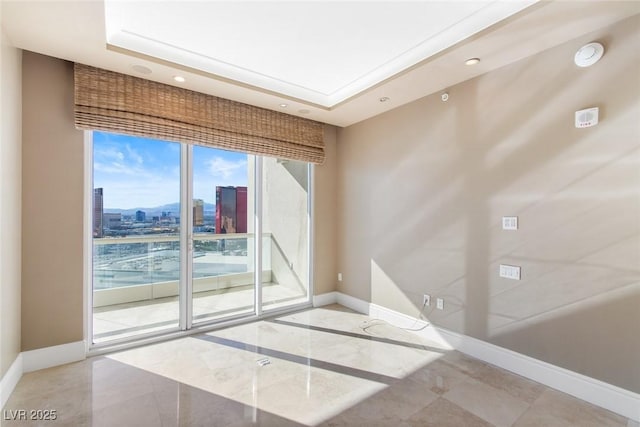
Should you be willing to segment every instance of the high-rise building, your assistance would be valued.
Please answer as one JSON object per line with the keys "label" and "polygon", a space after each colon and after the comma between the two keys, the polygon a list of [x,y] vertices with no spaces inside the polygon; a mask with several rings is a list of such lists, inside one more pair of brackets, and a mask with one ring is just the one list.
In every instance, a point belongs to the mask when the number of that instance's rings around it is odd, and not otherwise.
{"label": "high-rise building", "polygon": [[221,186],[216,186],[216,233],[247,233],[247,187]]}
{"label": "high-rise building", "polygon": [[93,196],[93,237],[103,237],[103,188],[95,188]]}
{"label": "high-rise building", "polygon": [[236,187],[236,223],[237,221],[236,232],[239,233],[247,233],[247,187]]}
{"label": "high-rise building", "polygon": [[223,187],[217,185],[216,190],[216,233],[226,234],[227,233],[236,233],[236,192],[235,187],[231,186]]}
{"label": "high-rise building", "polygon": [[145,222],[146,220],[146,212],[139,210],[135,212],[135,218],[136,222]]}
{"label": "high-rise building", "polygon": [[196,226],[203,226],[204,224],[204,204],[203,200],[199,199],[194,199],[193,202],[193,225]]}

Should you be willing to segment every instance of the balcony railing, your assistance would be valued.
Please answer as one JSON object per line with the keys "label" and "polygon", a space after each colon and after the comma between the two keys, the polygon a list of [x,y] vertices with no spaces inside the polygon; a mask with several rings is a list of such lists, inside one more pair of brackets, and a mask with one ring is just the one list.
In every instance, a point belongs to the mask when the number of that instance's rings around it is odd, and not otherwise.
{"label": "balcony railing", "polygon": [[[180,268],[180,244],[178,235],[157,234],[138,236],[97,238],[93,240],[93,306],[98,307],[177,296],[179,292]],[[254,234],[197,234],[193,235],[193,294],[239,287],[253,286],[254,281]],[[306,289],[292,265],[271,233],[263,233],[262,284],[277,284],[286,286],[306,294]]]}

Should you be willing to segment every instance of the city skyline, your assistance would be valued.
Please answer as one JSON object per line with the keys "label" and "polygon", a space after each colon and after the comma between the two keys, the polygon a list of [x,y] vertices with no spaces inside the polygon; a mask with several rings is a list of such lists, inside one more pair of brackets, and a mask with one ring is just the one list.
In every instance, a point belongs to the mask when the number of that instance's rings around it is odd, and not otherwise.
{"label": "city skyline", "polygon": [[[177,205],[175,209],[160,212],[156,210],[144,210],[140,209],[116,212],[107,212],[103,210],[102,203],[104,193],[103,188],[93,188],[93,238],[149,234],[154,234],[176,232],[181,223],[181,216]],[[247,233],[247,187],[228,186],[224,187],[216,186],[216,205],[211,205],[214,211],[205,211],[205,202],[201,199],[193,199],[192,206],[192,223],[194,231],[203,232],[232,233]],[[226,192],[227,196],[222,197],[222,191]]]}
{"label": "city skyline", "polygon": [[[94,188],[104,188],[104,210],[127,210],[144,208],[149,209],[177,203],[180,199],[180,144],[171,142],[95,131],[93,135],[94,169]],[[215,186],[247,186],[247,154],[239,153],[198,146],[193,146],[193,198],[202,200],[208,204],[215,204]]]}

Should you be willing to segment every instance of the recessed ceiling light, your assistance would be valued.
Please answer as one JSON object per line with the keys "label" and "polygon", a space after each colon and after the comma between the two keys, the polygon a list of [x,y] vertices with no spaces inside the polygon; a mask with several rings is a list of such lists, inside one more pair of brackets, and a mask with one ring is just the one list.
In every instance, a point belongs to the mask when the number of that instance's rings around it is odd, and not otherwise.
{"label": "recessed ceiling light", "polygon": [[182,83],[186,81],[186,79],[184,77],[176,75],[172,78],[177,82]]}
{"label": "recessed ceiling light", "polygon": [[471,59],[467,59],[465,62],[466,65],[475,65],[479,63],[480,61],[480,59],[478,58],[469,58]]}
{"label": "recessed ceiling light", "polygon": [[285,103],[282,103],[278,105],[282,108],[285,108],[289,105]]}
{"label": "recessed ceiling light", "polygon": [[382,97],[378,100],[381,102],[385,102],[389,100],[391,98],[387,97]]}
{"label": "recessed ceiling light", "polygon": [[138,65],[132,65],[131,68],[135,71],[142,74],[151,74],[152,72],[152,70],[146,66],[140,65],[136,64]]}

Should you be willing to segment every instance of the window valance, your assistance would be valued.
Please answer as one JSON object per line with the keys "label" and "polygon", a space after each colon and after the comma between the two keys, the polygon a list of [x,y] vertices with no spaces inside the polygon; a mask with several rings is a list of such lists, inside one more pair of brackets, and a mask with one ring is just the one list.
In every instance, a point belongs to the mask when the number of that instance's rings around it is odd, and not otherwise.
{"label": "window valance", "polygon": [[196,144],[266,156],[317,163],[324,162],[323,127],[322,123],[189,90],[76,63],[75,68],[75,124],[78,129],[106,131],[158,139]]}

